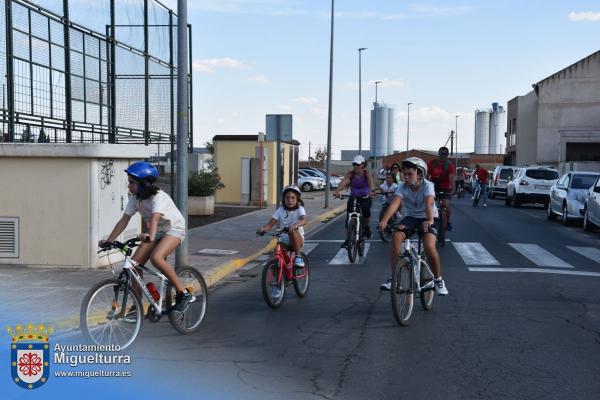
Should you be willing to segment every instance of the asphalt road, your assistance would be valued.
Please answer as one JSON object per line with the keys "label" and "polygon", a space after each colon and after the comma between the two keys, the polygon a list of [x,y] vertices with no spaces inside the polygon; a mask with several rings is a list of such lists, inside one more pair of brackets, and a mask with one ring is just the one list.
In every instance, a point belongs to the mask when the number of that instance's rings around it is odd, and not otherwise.
{"label": "asphalt road", "polygon": [[145,321],[140,337],[129,352],[138,370],[151,366],[172,386],[192,390],[195,398],[300,399],[566,399],[597,399],[600,392],[600,266],[600,232],[590,234],[577,227],[563,227],[560,223],[547,221],[543,209],[536,207],[507,208],[502,201],[489,201],[489,207],[474,209],[467,198],[454,201],[453,230],[445,247],[440,250],[449,296],[436,298],[431,312],[416,307],[408,327],[399,327],[392,316],[389,292],[380,292],[379,284],[389,276],[388,245],[372,239],[365,259],[358,264],[334,264],[344,230],[343,219],[338,218],[307,239],[312,276],[308,297],[299,300],[290,286],[282,308],[272,311],[263,301],[260,289],[260,264],[247,269],[210,292],[208,313],[201,330],[190,336],[179,336],[165,320],[155,324]]}

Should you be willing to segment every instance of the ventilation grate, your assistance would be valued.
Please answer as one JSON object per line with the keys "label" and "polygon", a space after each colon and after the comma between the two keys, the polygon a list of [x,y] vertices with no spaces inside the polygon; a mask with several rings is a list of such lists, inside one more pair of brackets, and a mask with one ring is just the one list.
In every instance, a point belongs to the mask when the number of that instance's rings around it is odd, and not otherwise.
{"label": "ventilation grate", "polygon": [[18,242],[18,218],[12,217],[0,217],[0,258],[19,257],[18,252],[19,247]]}

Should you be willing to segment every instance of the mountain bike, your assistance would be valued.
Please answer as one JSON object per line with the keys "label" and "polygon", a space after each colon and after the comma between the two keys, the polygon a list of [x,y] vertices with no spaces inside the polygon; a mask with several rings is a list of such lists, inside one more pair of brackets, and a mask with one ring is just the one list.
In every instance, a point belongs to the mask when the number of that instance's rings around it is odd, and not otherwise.
{"label": "mountain bike", "polygon": [[[263,233],[277,238],[277,243],[274,251],[273,258],[266,263],[263,269],[261,283],[262,292],[264,300],[271,308],[276,309],[281,305],[284,299],[287,286],[292,282],[296,294],[301,298],[305,297],[308,291],[310,282],[310,270],[308,256],[301,252],[298,256],[282,242],[282,235],[289,233],[288,228],[284,228],[274,233]],[[294,265],[295,257],[302,257],[305,266],[301,267]]]}
{"label": "mountain bike", "polygon": [[411,234],[405,229],[398,229],[394,228],[394,231],[403,231],[406,235],[399,259],[393,270],[392,276],[391,295],[392,308],[395,319],[401,326],[407,326],[413,310],[414,300],[414,294],[419,293],[421,304],[425,311],[431,311],[433,304],[435,287],[434,282],[434,276],[428,264],[426,256],[422,254],[423,250],[422,245],[422,238],[424,233],[421,229],[417,230],[418,236],[418,244],[417,248],[414,247],[410,238]]}
{"label": "mountain bike", "polygon": [[349,198],[352,199],[352,204],[351,211],[347,216],[347,222],[348,220],[346,239],[348,241],[348,245],[347,249],[349,261],[354,264],[358,254],[361,258],[364,254],[365,240],[363,234],[363,223],[362,210],[358,203],[358,198],[370,198],[370,196],[358,197],[343,194],[338,197],[341,199],[345,199]]}
{"label": "mountain bike", "polygon": [[[123,268],[117,277],[100,281],[91,288],[85,296],[80,311],[80,328],[87,340],[95,344],[102,345],[119,345],[121,349],[131,345],[139,333],[144,317],[151,322],[158,322],[166,313],[172,325],[179,333],[188,334],[197,331],[205,316],[207,304],[207,287],[202,275],[192,267],[175,268],[177,275],[184,286],[194,296],[183,312],[171,312],[175,302],[176,290],[172,283],[160,271],[151,269],[134,261],[131,257],[134,248],[139,246],[141,241],[135,237],[123,243],[118,241],[108,242],[98,253],[106,252],[115,249],[124,254]],[[139,271],[143,271],[158,278],[160,283],[158,290],[152,282],[146,285]],[[141,290],[149,305],[146,310],[139,294]]]}

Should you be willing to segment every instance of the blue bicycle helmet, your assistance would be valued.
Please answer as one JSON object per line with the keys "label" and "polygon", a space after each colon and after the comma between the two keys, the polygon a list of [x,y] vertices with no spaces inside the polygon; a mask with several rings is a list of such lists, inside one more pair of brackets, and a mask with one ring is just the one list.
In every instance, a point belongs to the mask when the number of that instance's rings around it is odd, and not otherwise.
{"label": "blue bicycle helmet", "polygon": [[158,170],[154,166],[149,163],[145,162],[137,162],[132,164],[124,171],[128,174],[140,181],[146,180],[152,182],[159,177]]}

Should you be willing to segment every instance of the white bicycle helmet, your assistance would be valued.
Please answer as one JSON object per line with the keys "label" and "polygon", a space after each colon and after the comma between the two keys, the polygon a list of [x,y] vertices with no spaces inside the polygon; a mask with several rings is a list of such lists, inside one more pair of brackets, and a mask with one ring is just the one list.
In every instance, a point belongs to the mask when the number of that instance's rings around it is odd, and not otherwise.
{"label": "white bicycle helmet", "polygon": [[287,191],[293,191],[299,196],[301,196],[301,192],[299,188],[297,186],[293,185],[287,185],[282,191],[282,196],[284,196]]}
{"label": "white bicycle helmet", "polygon": [[365,159],[362,155],[358,155],[354,157],[352,163],[355,164],[364,164],[366,163]]}
{"label": "white bicycle helmet", "polygon": [[415,168],[419,171],[421,171],[424,177],[427,175],[427,165],[421,158],[415,157],[410,157],[402,161],[402,165],[405,166],[405,165],[409,167]]}

